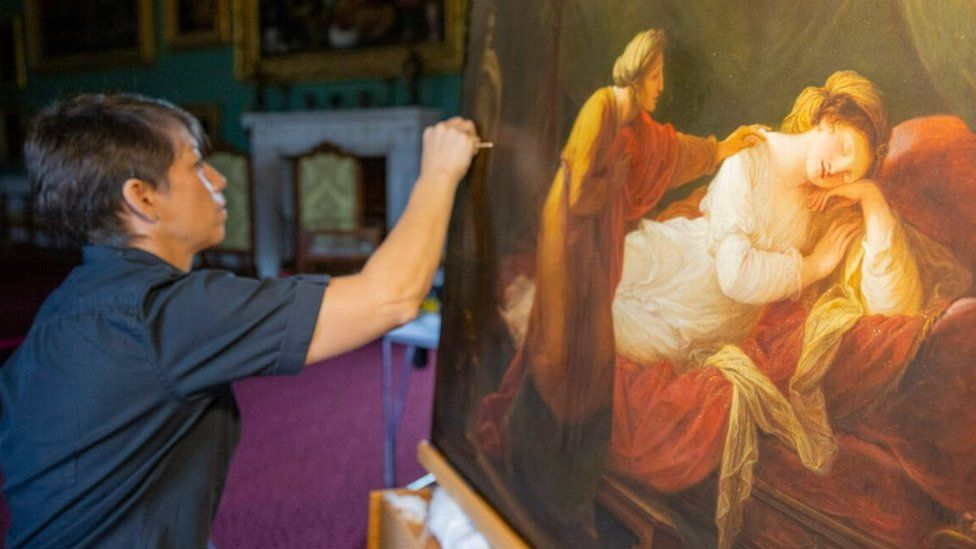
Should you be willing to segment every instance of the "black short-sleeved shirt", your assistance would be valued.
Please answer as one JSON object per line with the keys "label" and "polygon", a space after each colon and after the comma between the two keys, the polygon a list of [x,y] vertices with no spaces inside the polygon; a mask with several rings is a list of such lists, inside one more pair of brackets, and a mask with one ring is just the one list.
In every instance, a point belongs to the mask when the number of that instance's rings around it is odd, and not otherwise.
{"label": "black short-sleeved shirt", "polygon": [[11,510],[10,547],[205,547],[239,431],[238,409],[229,382],[253,375],[296,374],[304,362],[327,280],[323,277],[260,280],[239,278],[222,271],[183,272],[141,250],[87,247],[84,261],[44,303],[25,341],[0,371],[0,462],[4,478],[3,490]]}

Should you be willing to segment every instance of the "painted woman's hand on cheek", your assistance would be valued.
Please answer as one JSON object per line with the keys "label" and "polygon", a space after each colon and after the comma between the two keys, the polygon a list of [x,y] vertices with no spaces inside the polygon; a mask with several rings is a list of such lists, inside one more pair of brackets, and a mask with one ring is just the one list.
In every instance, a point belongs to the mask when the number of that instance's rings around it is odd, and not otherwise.
{"label": "painted woman's hand on cheek", "polygon": [[766,140],[766,136],[764,132],[771,129],[767,126],[757,124],[741,126],[734,131],[724,140],[719,143],[716,149],[716,160],[718,164],[731,156],[742,150],[756,145],[761,142]]}
{"label": "painted woman's hand on cheek", "polygon": [[868,179],[862,179],[851,183],[842,184],[832,188],[817,188],[808,196],[807,203],[808,207],[815,211],[832,212],[855,204],[868,205],[873,205],[879,202],[884,202],[884,197],[876,183]]}
{"label": "painted woman's hand on cheek", "polygon": [[857,181],[820,192],[814,192],[809,200],[809,206],[812,210],[831,212],[850,205],[859,204],[862,210],[866,239],[868,243],[877,248],[882,248],[890,242],[890,237],[896,225],[897,221],[888,204],[880,188],[874,181],[867,179]]}

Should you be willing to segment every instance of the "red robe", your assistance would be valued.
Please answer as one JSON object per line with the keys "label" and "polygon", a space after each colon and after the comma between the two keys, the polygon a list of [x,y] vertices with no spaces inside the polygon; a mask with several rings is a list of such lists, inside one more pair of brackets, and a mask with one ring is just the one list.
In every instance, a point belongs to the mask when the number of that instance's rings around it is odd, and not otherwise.
{"label": "red robe", "polygon": [[527,373],[531,376],[541,396],[558,423],[574,424],[608,411],[612,401],[615,352],[611,306],[622,272],[624,239],[628,224],[640,218],[656,206],[667,189],[715,170],[715,140],[679,134],[671,125],[658,123],[643,111],[626,124],[620,124],[614,88],[603,88],[594,93],[582,108],[561,155],[561,163],[544,206],[536,254],[536,294],[530,315],[524,344],[507,371],[499,391],[485,398],[479,411],[479,438],[483,449],[492,455],[500,455],[502,433],[499,427]]}

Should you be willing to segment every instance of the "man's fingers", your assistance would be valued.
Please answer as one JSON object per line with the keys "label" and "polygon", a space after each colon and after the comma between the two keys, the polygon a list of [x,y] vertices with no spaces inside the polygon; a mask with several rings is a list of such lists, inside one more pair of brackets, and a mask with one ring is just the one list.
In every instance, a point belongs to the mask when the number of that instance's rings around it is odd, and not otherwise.
{"label": "man's fingers", "polygon": [[477,131],[473,122],[469,120],[459,117],[454,117],[442,123],[449,127],[455,129],[471,136],[477,136]]}
{"label": "man's fingers", "polygon": [[458,117],[453,118],[440,122],[434,126],[427,128],[424,133],[425,141],[429,139],[445,143],[444,139],[460,144],[462,136],[466,146],[470,147],[472,155],[477,152],[477,146],[480,142],[475,126],[471,121]]}

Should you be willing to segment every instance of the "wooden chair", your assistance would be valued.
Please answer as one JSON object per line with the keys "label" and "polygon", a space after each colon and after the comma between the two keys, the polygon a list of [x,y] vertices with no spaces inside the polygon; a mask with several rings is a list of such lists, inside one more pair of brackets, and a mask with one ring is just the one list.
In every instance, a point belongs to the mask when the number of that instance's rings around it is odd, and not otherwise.
{"label": "wooden chair", "polygon": [[326,272],[333,274],[345,274],[359,270],[378,245],[383,235],[381,226],[363,224],[363,188],[361,160],[330,143],[323,143],[307,152],[292,158],[293,176],[295,267],[297,273]]}
{"label": "wooden chair", "polygon": [[[254,258],[253,195],[253,175],[250,156],[240,152],[228,145],[220,143],[214,145],[206,160],[227,179],[227,185],[223,192],[225,198],[228,215],[225,225],[225,238],[221,243],[202,254],[202,262],[204,266],[227,268],[246,275],[254,275],[256,271]],[[235,261],[229,262],[230,257]]]}

